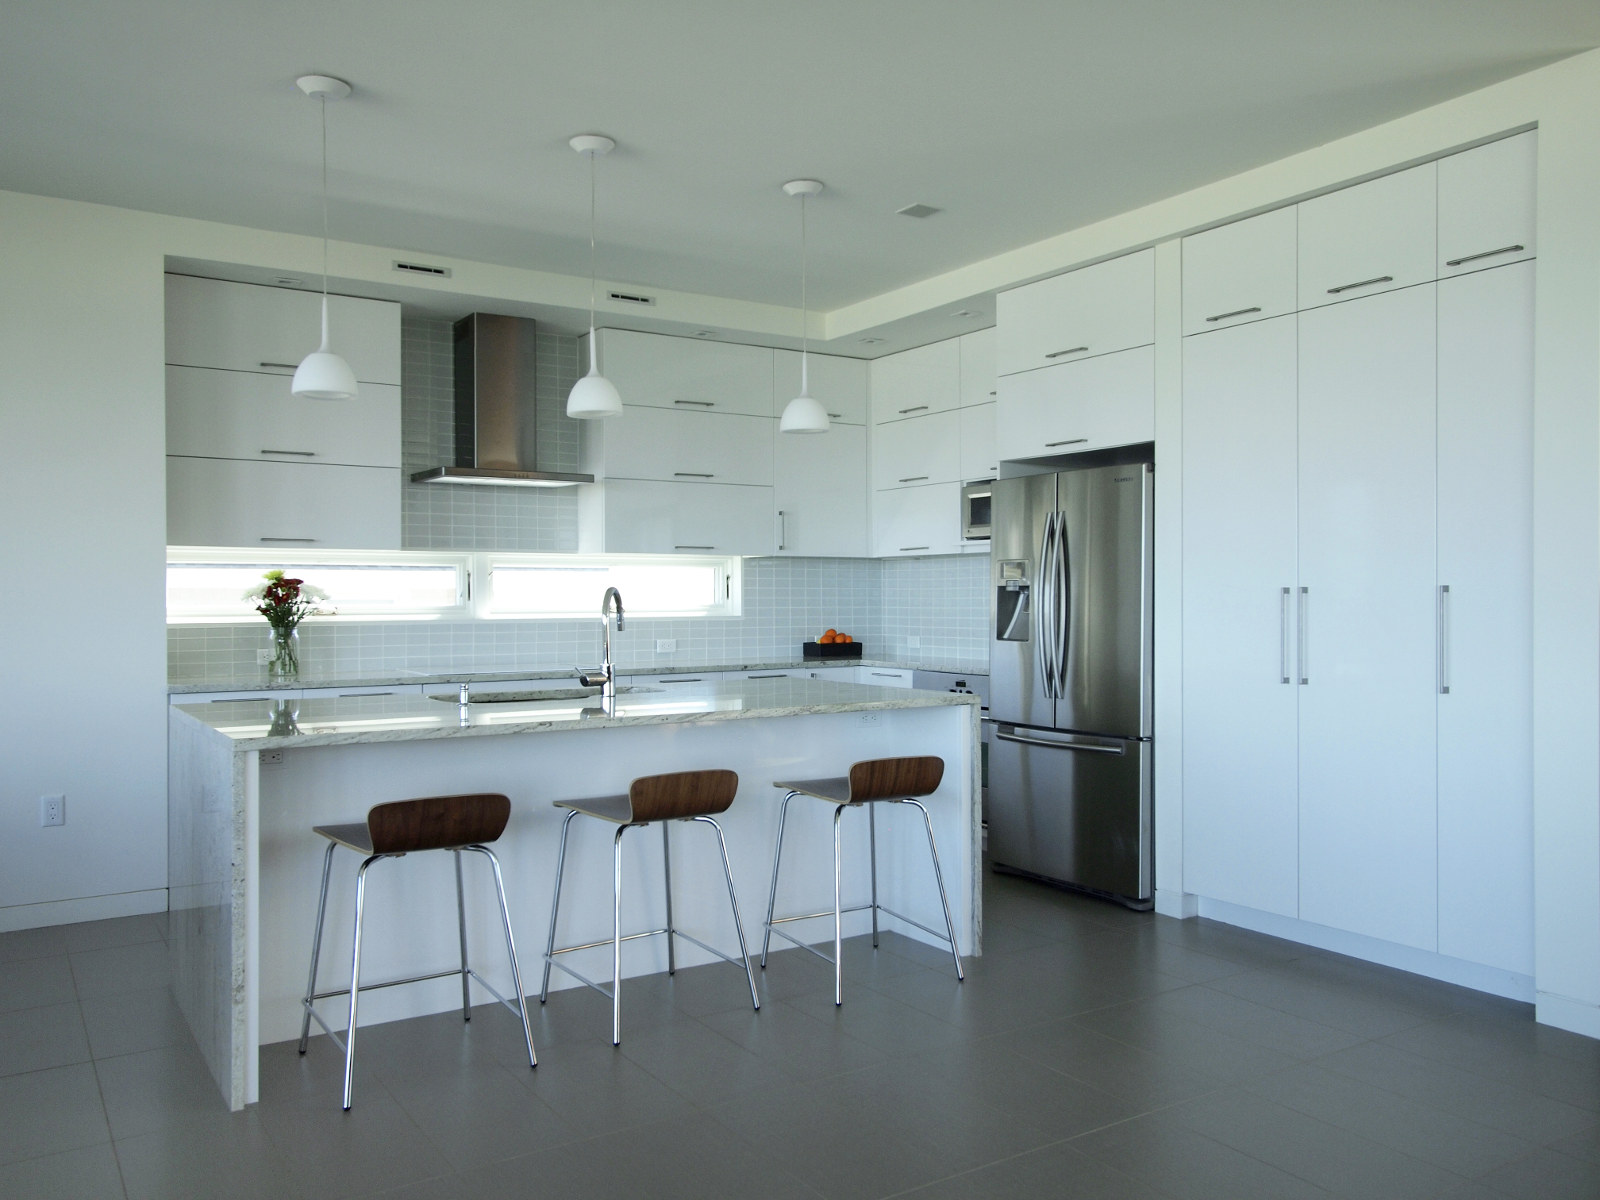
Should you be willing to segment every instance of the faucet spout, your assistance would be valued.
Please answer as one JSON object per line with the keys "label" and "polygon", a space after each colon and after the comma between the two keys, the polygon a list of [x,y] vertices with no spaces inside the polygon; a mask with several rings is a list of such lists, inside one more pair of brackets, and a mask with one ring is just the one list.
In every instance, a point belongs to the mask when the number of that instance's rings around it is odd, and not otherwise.
{"label": "faucet spout", "polygon": [[616,628],[618,632],[624,631],[624,610],[622,598],[617,588],[613,586],[607,588],[603,596],[601,608],[602,619],[608,618],[612,610],[613,602],[616,619]]}
{"label": "faucet spout", "polygon": [[602,645],[603,661],[599,672],[592,677],[586,673],[579,671],[579,680],[586,686],[600,686],[602,703],[614,703],[615,693],[615,671],[611,658],[611,618],[614,610],[616,621],[616,628],[620,633],[624,628],[624,609],[620,592],[614,587],[608,587],[603,596],[600,613],[602,622]]}

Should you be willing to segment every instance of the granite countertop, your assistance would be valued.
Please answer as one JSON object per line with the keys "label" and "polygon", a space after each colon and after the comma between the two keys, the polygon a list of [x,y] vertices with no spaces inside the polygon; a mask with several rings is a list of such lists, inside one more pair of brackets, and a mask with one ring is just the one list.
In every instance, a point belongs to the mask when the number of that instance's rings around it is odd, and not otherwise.
{"label": "granite countertop", "polygon": [[[261,691],[382,686],[504,682],[518,680],[563,680],[575,686],[574,672],[569,668],[482,672],[446,672],[400,671],[384,675],[338,676],[302,675],[296,682],[270,683],[259,674],[244,676],[169,679],[168,693],[177,694],[244,690]],[[726,672],[752,672],[803,669],[853,668],[859,666],[988,675],[987,665],[980,668],[967,663],[937,662],[906,663],[883,659],[794,659],[780,661],[689,665],[616,667],[619,677]]]}
{"label": "granite countertop", "polygon": [[235,751],[245,751],[619,727],[957,705],[978,706],[977,696],[786,677],[763,680],[721,680],[667,690],[643,690],[619,695],[610,714],[602,710],[598,697],[470,705],[464,715],[456,704],[415,695],[309,698],[293,701],[262,699],[173,706],[172,720],[192,721],[230,740]]}

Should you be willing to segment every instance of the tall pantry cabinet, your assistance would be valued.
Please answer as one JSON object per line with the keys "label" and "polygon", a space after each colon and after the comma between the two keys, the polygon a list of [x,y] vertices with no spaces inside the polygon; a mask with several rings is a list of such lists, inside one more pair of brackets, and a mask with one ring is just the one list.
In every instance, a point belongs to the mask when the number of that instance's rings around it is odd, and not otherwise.
{"label": "tall pantry cabinet", "polygon": [[1184,889],[1198,895],[1525,975],[1532,973],[1531,634],[1532,261],[1532,196],[1533,134],[1522,135],[1184,241]]}

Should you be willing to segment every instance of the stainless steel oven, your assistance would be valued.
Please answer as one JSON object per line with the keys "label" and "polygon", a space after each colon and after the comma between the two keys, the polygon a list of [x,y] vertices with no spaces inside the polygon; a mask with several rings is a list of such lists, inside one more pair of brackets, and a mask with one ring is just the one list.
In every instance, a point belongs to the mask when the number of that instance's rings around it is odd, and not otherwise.
{"label": "stainless steel oven", "polygon": [[966,484],[961,491],[963,536],[965,540],[989,540],[991,535],[991,511],[993,480],[985,480]]}

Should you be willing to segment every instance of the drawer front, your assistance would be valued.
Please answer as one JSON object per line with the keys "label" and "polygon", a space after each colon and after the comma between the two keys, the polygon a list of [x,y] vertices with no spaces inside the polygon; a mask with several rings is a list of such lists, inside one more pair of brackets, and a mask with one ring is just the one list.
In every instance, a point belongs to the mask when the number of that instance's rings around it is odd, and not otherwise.
{"label": "drawer front", "polygon": [[[822,404],[833,422],[863,426],[868,419],[869,365],[863,360],[809,353],[807,370],[810,394]],[[788,402],[799,394],[801,384],[800,353],[793,351],[780,349],[775,351],[775,410],[780,415]]]}
{"label": "drawer front", "polygon": [[856,671],[856,682],[880,686],[907,688],[913,687],[912,671],[877,667],[858,667]]}
{"label": "drawer front", "polygon": [[1429,163],[1303,202],[1298,207],[1298,268],[1299,308],[1303,310],[1435,279],[1437,210],[1437,165]]}
{"label": "drawer front", "polygon": [[997,439],[1000,458],[1007,460],[1053,456],[1154,440],[1154,348],[1142,347],[1105,357],[1002,378],[997,413]]}
{"label": "drawer front", "polygon": [[594,465],[607,478],[650,479],[681,482],[772,485],[775,423],[773,418],[629,405],[620,420],[588,423],[599,427],[594,434],[604,440],[603,461]]}
{"label": "drawer front", "polygon": [[167,460],[167,536],[169,545],[211,545],[283,549],[287,554],[299,549],[399,549],[401,540],[400,473],[397,469],[228,460],[169,456]]}
{"label": "drawer front", "polygon": [[1003,376],[1104,354],[1154,342],[1154,250],[1144,250],[999,294],[997,302],[998,372]]}
{"label": "drawer front", "polygon": [[946,483],[907,487],[877,492],[873,498],[874,557],[910,556],[958,553],[961,547],[959,484]]}
{"label": "drawer front", "polygon": [[870,366],[871,411],[874,424],[908,419],[957,408],[960,404],[960,352],[957,338],[943,341],[874,360]]}
{"label": "drawer front", "polygon": [[376,383],[363,387],[354,400],[331,402],[294,397],[284,376],[190,367],[167,366],[167,452],[172,455],[400,468],[401,464],[401,421],[400,388]]}
{"label": "drawer front", "polygon": [[1297,207],[1290,206],[1182,239],[1183,333],[1187,335],[1265,319],[1297,310]]}
{"label": "drawer front", "polygon": [[[774,417],[774,351],[769,348],[729,344],[625,330],[600,330],[600,369],[616,387],[626,405]],[[587,363],[587,343],[580,345],[580,361]]]}
{"label": "drawer front", "polygon": [[[320,293],[238,283],[178,275],[166,275],[166,360],[169,364],[254,372],[267,371],[290,376],[303,358],[317,349],[320,338]],[[400,304],[346,296],[329,296],[330,348],[345,358],[361,383],[400,384]]]}
{"label": "drawer front", "polygon": [[960,410],[953,409],[874,427],[872,438],[872,481],[875,490],[955,481],[960,478]]}
{"label": "drawer front", "polygon": [[772,555],[777,549],[772,487],[623,480],[611,480],[604,485],[605,511],[604,546],[606,552],[741,555]]}
{"label": "drawer front", "polygon": [[1536,251],[1536,134],[1530,131],[1442,159],[1438,166],[1438,276],[1442,278],[1535,257]]}

